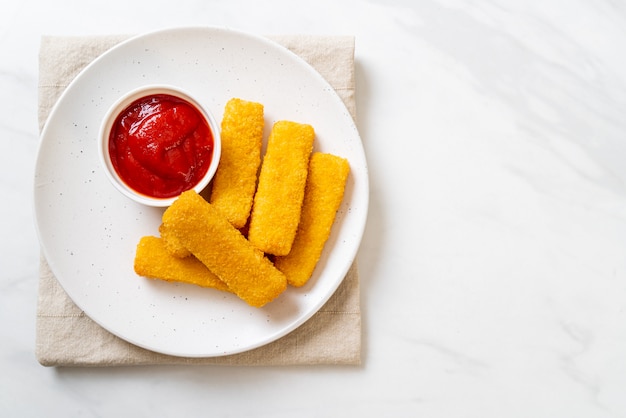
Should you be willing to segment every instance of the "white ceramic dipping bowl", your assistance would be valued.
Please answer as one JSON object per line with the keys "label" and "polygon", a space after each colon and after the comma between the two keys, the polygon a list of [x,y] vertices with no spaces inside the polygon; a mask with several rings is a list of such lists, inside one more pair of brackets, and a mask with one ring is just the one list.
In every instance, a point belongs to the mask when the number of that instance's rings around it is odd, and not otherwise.
{"label": "white ceramic dipping bowl", "polygon": [[98,137],[98,154],[106,175],[115,188],[127,197],[141,204],[157,207],[165,207],[171,205],[178,196],[163,198],[153,197],[139,192],[130,187],[118,174],[112,162],[109,147],[111,131],[120,113],[125,111],[131,104],[143,97],[162,94],[170,95],[186,101],[196,108],[205,119],[213,135],[213,149],[210,164],[206,173],[191,189],[200,192],[207,186],[212,179],[219,164],[221,153],[221,142],[219,125],[207,108],[190,94],[177,87],[165,85],[148,85],[133,90],[125,94],[112,105],[107,112],[102,122]]}

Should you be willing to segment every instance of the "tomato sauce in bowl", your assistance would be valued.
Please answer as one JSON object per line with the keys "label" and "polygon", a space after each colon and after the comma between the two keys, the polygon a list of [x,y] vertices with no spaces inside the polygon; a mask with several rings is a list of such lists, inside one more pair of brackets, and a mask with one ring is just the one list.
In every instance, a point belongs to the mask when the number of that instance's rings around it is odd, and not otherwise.
{"label": "tomato sauce in bowl", "polygon": [[211,115],[185,93],[169,88],[150,87],[132,93],[113,106],[103,124],[100,147],[101,155],[109,176],[115,186],[128,196],[142,203],[154,206],[166,206],[182,192],[194,188],[199,191],[205,187],[211,179],[219,161],[220,150],[219,131]]}

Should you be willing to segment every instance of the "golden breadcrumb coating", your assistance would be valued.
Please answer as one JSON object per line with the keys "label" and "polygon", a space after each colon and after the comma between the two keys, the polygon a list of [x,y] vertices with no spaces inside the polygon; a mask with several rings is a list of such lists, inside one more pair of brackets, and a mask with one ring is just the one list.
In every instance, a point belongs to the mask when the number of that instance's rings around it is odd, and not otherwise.
{"label": "golden breadcrumb coating", "polygon": [[214,178],[210,199],[211,204],[224,214],[231,224],[237,228],[242,228],[247,222],[251,209],[256,186],[258,170],[261,163],[261,155],[264,126],[264,106],[259,103],[233,98],[227,102],[221,125],[221,156],[219,165]]}
{"label": "golden breadcrumb coating", "polygon": [[339,207],[343,199],[346,183],[350,170],[348,160],[331,154],[315,152],[311,157],[300,221],[295,239],[289,254],[275,259],[275,266],[286,275],[289,284],[298,287],[303,286],[310,278],[320,257],[325,244],[329,236]]}
{"label": "golden breadcrumb coating", "polygon": [[190,256],[191,254],[182,244],[174,234],[169,233],[168,229],[162,224],[159,227],[159,232],[166,250],[174,257],[183,258]]}
{"label": "golden breadcrumb coating", "polygon": [[248,234],[248,238],[253,245],[266,253],[277,255],[286,255],[290,251],[298,226],[308,170],[308,164],[313,145],[315,134],[312,126],[289,121],[279,121],[273,125],[268,141],[267,149],[261,167],[257,189],[254,199]]}
{"label": "golden breadcrumb coating", "polygon": [[228,286],[214,274],[202,263],[193,256],[182,258],[173,256],[166,250],[164,242],[161,238],[152,236],[146,236],[141,238],[137,246],[134,264],[134,269],[137,274],[148,278],[193,284],[203,287],[213,288],[224,291],[229,291]]}
{"label": "golden breadcrumb coating", "polygon": [[285,290],[287,285],[285,276],[256,248],[228,221],[224,215],[194,191],[184,191],[164,213],[162,220],[164,225],[171,233],[176,235],[183,245],[212,272],[218,276],[228,287],[228,288],[251,306],[260,307],[273,300]]}

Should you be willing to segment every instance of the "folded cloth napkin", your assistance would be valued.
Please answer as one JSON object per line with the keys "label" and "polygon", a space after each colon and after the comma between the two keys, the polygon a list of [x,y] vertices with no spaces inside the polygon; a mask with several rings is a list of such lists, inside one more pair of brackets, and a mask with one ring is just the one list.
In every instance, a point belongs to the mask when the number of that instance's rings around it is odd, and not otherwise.
{"label": "folded cloth napkin", "polygon": [[[41,257],[36,333],[36,357],[43,366],[101,366],[170,364],[219,365],[289,365],[334,364],[357,365],[361,360],[361,324],[359,279],[355,261],[338,289],[326,304],[307,322],[286,336],[265,346],[234,355],[206,358],[186,358],[164,355],[135,346],[109,333],[94,322],[72,302],[50,270],[46,260]],[[43,127],[49,112],[59,96],[77,74],[94,59],[111,47],[127,38],[127,36],[98,36],[94,37],[43,37],[40,46],[39,103],[39,128]],[[283,36],[272,38],[301,57],[316,69],[334,88],[355,118],[354,37],[342,36],[321,37],[317,36]]]}

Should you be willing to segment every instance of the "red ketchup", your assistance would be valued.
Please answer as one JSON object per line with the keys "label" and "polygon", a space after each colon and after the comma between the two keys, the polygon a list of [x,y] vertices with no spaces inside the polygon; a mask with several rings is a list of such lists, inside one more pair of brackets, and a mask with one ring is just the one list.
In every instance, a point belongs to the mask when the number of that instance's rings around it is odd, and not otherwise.
{"label": "red ketchup", "polygon": [[111,161],[118,175],[126,184],[139,193],[156,198],[170,198],[194,187],[206,173],[211,162],[214,144],[213,134],[206,120],[198,109],[192,104],[180,98],[165,94],[156,94],[143,97],[135,101],[119,114],[112,127],[109,139],[109,150]]}

